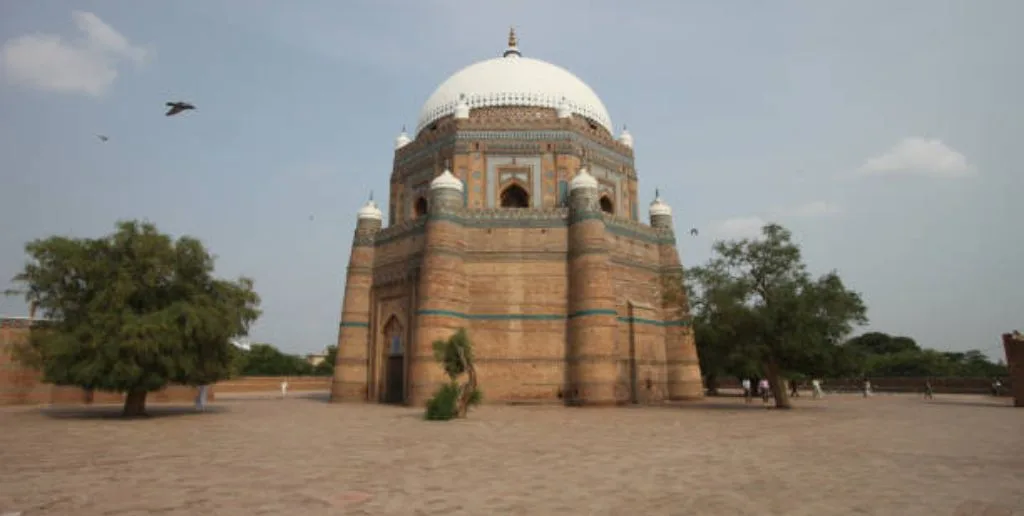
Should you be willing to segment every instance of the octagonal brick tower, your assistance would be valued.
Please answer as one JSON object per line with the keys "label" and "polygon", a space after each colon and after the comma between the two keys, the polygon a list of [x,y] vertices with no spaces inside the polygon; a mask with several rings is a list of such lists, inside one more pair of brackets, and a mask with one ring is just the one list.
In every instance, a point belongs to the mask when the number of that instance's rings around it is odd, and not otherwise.
{"label": "octagonal brick tower", "polygon": [[473,342],[480,385],[486,402],[547,401],[578,405],[608,405],[696,399],[703,391],[685,298],[667,291],[666,280],[678,281],[682,272],[669,207],[658,197],[650,208],[650,225],[640,220],[632,135],[624,129],[616,138],[609,113],[594,91],[573,74],[553,64],[523,56],[512,31],[502,56],[472,64],[449,77],[429,96],[419,114],[414,137],[403,130],[395,141],[386,227],[382,227],[383,214],[360,210],[344,296],[332,400],[423,404],[446,378],[432,355],[431,344],[466,327]]}

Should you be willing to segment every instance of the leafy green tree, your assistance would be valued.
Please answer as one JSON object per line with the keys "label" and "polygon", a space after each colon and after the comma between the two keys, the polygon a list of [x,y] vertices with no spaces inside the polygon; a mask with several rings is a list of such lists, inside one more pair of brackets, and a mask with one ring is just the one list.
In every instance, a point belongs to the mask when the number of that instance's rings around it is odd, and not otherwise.
{"label": "leafy green tree", "polygon": [[[742,329],[735,324],[741,320],[732,316],[730,310],[734,305],[732,295],[740,294],[727,291],[722,283],[707,270],[698,268],[686,274],[685,289],[691,312],[691,326],[697,347],[699,361],[709,395],[717,395],[719,378],[723,376],[733,376],[743,378],[751,378],[759,375],[760,366],[742,353],[742,343],[744,336]],[[679,291],[674,282],[665,288],[665,292],[669,298],[676,296]],[[670,299],[668,305],[673,306],[677,303]],[[701,288],[714,284],[717,288]]]}
{"label": "leafy green tree", "polygon": [[[434,357],[444,370],[449,382],[441,387],[427,403],[426,412],[426,420],[447,420],[466,417],[470,405],[478,404],[482,398],[478,387],[471,342],[465,329],[461,328],[448,339],[435,341],[432,345]],[[467,383],[460,385],[457,380],[463,374],[467,375]]]}
{"label": "leafy green tree", "polygon": [[100,238],[72,238],[56,236],[29,242],[25,248],[30,260],[13,280],[23,286],[22,293],[48,319],[44,330],[32,332],[28,345],[19,351],[20,360],[40,367],[46,380],[55,384],[126,393],[124,416],[144,415],[147,394],[173,383],[196,386],[215,382],[230,375],[234,354],[231,339],[245,334],[259,315],[259,298],[250,279],[223,280],[213,277],[214,259],[199,240],[185,236],[175,240],[148,223],[129,221],[117,223],[115,232]]}
{"label": "leafy green tree", "polygon": [[910,337],[894,336],[881,332],[869,332],[849,339],[842,347],[843,351],[853,357],[859,366],[860,374],[871,376],[934,376],[989,377],[1005,375],[1005,367],[993,363],[979,350],[971,350],[964,352],[941,352],[929,349],[923,349]]}
{"label": "leafy green tree", "polygon": [[307,376],[313,374],[313,366],[303,357],[296,355],[284,353],[272,345],[262,343],[251,345],[249,350],[245,354],[244,365],[242,369],[242,376]]}
{"label": "leafy green tree", "polygon": [[723,340],[730,356],[738,356],[760,365],[761,370],[771,383],[777,408],[790,408],[791,404],[783,379],[799,374],[820,376],[833,366],[840,342],[856,325],[866,323],[865,308],[859,294],[847,289],[835,271],[813,279],[802,262],[800,249],[792,240],[790,232],[775,223],[762,227],[762,238],[715,242],[714,255],[706,265],[691,270],[690,275],[697,286],[697,294],[714,315],[708,322],[719,332],[729,337]]}
{"label": "leafy green tree", "polygon": [[891,354],[909,351],[920,351],[920,348],[913,338],[902,336],[893,336],[885,333],[877,332],[868,332],[850,339],[845,344],[852,347],[858,348],[868,354],[878,355],[879,354]]}

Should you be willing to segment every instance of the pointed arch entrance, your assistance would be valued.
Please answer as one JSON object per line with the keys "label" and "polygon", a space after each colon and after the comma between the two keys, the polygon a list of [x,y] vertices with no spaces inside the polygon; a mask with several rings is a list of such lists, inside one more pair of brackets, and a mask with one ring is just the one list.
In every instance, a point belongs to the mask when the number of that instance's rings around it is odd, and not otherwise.
{"label": "pointed arch entrance", "polygon": [[404,403],[405,397],[405,355],[404,328],[396,316],[391,316],[383,328],[383,340],[385,348],[385,370],[383,402],[398,404]]}

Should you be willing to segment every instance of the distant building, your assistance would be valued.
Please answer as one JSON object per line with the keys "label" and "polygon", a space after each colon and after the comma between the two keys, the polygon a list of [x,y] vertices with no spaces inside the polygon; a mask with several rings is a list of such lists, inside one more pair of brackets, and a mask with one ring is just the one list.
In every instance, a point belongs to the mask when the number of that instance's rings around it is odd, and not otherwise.
{"label": "distant building", "polygon": [[306,361],[311,365],[315,367],[323,363],[327,355],[326,350],[323,353],[309,354],[306,355]]}

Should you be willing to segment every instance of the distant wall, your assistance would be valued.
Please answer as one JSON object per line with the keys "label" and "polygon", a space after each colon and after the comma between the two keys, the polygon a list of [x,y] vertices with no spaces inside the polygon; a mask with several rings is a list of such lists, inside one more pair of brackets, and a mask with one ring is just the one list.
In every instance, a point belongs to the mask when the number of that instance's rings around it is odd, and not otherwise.
{"label": "distant wall", "polygon": [[[934,392],[952,394],[991,394],[992,378],[936,377],[869,377],[874,392],[919,393],[923,391],[926,380],[930,380]],[[823,379],[822,388],[827,391],[858,392],[863,388],[863,379]],[[718,388],[727,388],[740,389],[740,381],[735,378],[721,378],[718,382]],[[1002,384],[1003,394],[1009,393],[1011,386],[1011,378],[999,378]],[[801,388],[809,390],[809,383],[805,383]],[[1015,383],[1024,384],[1023,380]]]}
{"label": "distant wall", "polygon": [[[119,404],[124,402],[124,394],[98,391],[90,392],[78,387],[68,386],[57,386],[43,382],[39,372],[24,366],[14,360],[13,349],[27,340],[34,323],[30,318],[0,317],[0,405],[65,404]],[[147,402],[160,403],[170,403],[193,402],[199,389],[175,385],[150,394],[147,398]],[[213,400],[212,388],[208,395],[208,399]]]}
{"label": "distant wall", "polygon": [[234,393],[279,392],[282,381],[287,379],[289,392],[330,391],[332,377],[328,376],[320,377],[257,377],[239,377],[217,383],[213,389],[222,396]]}
{"label": "distant wall", "polygon": [[1020,407],[1024,407],[1024,337],[1019,333],[1011,333],[1003,334],[1002,338],[1010,374],[1010,380],[1012,384],[1010,388],[1015,400],[1015,406]]}

